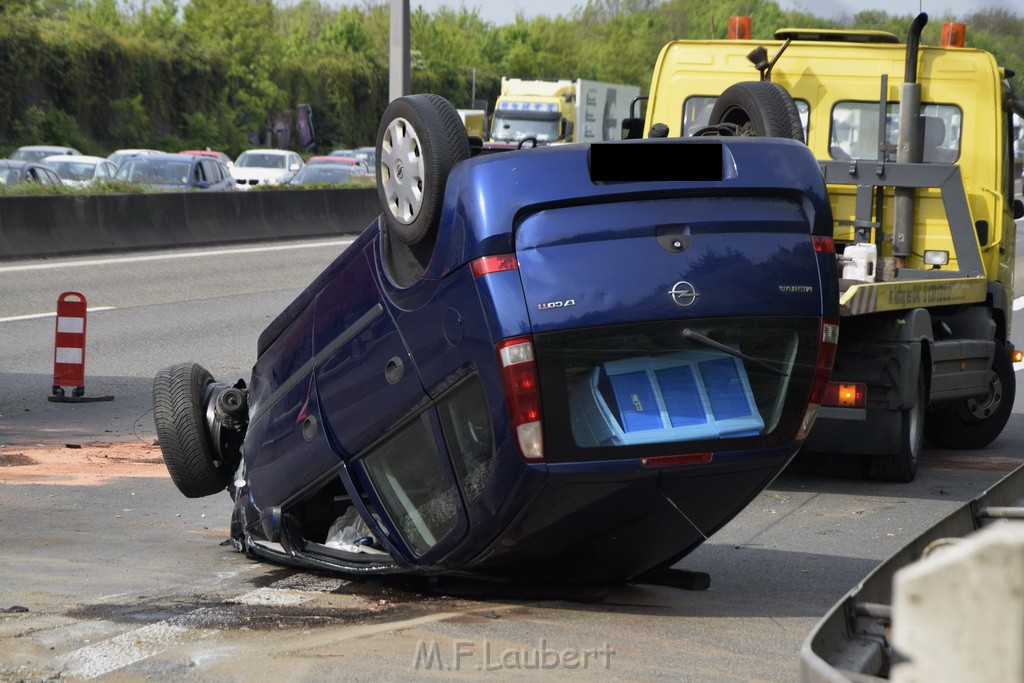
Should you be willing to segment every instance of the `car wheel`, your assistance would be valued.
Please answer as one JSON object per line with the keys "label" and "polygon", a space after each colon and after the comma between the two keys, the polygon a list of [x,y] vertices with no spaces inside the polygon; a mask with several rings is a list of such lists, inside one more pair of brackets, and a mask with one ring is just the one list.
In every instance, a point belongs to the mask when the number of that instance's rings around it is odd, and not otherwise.
{"label": "car wheel", "polygon": [[929,442],[938,447],[964,450],[983,449],[1000,435],[1010,415],[1015,397],[1015,373],[1007,349],[1001,345],[997,345],[990,373],[989,387],[986,395],[961,401],[948,407],[938,409],[929,414],[925,426],[925,437]]}
{"label": "car wheel", "polygon": [[377,136],[377,168],[378,192],[388,234],[405,245],[416,245],[425,241],[435,232],[439,222],[447,176],[454,165],[470,156],[468,136],[456,109],[444,98],[429,93],[400,97],[389,104],[382,117]]}
{"label": "car wheel", "polygon": [[788,92],[779,84],[765,81],[753,82],[744,81],[730,86],[718,97],[710,115],[709,126],[728,124],[735,129],[735,134],[745,136],[792,138],[804,142],[803,128],[795,102]]}
{"label": "car wheel", "polygon": [[915,479],[923,446],[923,438],[928,400],[927,385],[925,377],[925,370],[921,366],[918,373],[916,394],[914,404],[901,412],[900,449],[896,455],[875,456],[872,473],[875,478],[886,481],[907,483]]}
{"label": "car wheel", "polygon": [[183,363],[159,370],[155,378],[153,388],[154,420],[163,457],[173,482],[186,497],[197,498],[213,494],[226,489],[232,478],[232,473],[226,465],[215,458],[205,418],[208,389],[213,383],[212,375],[203,367],[194,363]]}

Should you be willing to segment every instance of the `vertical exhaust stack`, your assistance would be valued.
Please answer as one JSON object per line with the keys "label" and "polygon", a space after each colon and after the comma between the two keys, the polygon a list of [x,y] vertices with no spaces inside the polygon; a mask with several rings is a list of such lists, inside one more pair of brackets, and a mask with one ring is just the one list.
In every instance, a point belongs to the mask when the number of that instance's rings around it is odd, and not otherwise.
{"label": "vertical exhaust stack", "polygon": [[[920,13],[910,25],[907,41],[904,82],[901,87],[900,100],[899,127],[897,145],[897,163],[921,163],[923,156],[922,144],[921,101],[921,87],[917,80],[918,54],[921,34],[928,20],[927,13]],[[915,210],[915,188],[896,188],[895,193],[893,251],[897,268],[903,267],[906,259],[910,254]]]}

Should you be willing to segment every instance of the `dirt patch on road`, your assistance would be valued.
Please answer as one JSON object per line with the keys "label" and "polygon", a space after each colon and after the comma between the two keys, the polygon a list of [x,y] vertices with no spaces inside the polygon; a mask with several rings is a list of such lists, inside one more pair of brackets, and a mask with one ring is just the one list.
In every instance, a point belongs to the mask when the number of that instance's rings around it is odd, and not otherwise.
{"label": "dirt patch on road", "polygon": [[159,446],[137,442],[116,443],[94,442],[56,446],[16,446],[8,445],[0,448],[0,483],[19,484],[96,485],[115,478],[134,477],[169,477]]}

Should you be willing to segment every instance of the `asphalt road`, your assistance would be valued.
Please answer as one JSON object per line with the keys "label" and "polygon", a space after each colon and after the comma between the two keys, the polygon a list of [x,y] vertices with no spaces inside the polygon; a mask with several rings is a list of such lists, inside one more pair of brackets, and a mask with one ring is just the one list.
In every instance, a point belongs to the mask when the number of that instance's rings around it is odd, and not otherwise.
{"label": "asphalt road", "polygon": [[[197,360],[222,380],[248,376],[260,330],[343,246],[299,244],[289,249],[212,254],[213,250],[146,255],[147,259],[0,263],[0,524],[5,531],[0,559],[0,680],[85,679],[118,680],[376,680],[537,676],[710,681],[792,681],[798,679],[798,646],[827,609],[882,560],[962,502],[977,495],[1024,459],[1024,424],[1018,407],[1001,439],[980,454],[929,449],[917,480],[906,485],[831,480],[809,458],[800,458],[739,516],[678,565],[711,574],[711,589],[702,592],[644,585],[588,589],[531,585],[503,588],[445,581],[427,590],[394,581],[350,581],[254,561],[224,546],[231,503],[225,495],[189,501],[178,494],[155,458],[149,390],[156,369],[180,360]],[[86,395],[114,395],[108,403],[63,404],[47,402],[52,370],[53,307],[59,292],[82,291],[97,310],[89,314]]]}

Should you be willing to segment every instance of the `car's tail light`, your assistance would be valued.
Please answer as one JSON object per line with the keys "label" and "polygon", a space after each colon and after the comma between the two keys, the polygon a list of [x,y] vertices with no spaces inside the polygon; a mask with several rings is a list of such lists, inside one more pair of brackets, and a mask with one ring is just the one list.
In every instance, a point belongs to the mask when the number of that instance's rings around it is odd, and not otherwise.
{"label": "car's tail light", "polygon": [[865,408],[867,388],[864,383],[849,383],[829,382],[826,387],[821,405],[826,406],[856,408]]}
{"label": "car's tail light", "polygon": [[537,368],[531,336],[524,336],[509,339],[499,342],[496,347],[500,366],[510,421],[516,435],[516,444],[523,459],[529,462],[540,462],[544,460],[542,432],[540,394]]}
{"label": "car's tail light", "polygon": [[815,252],[824,253],[835,253],[835,246],[833,238],[829,236],[813,235],[812,238],[812,245]]}
{"label": "car's tail light", "polygon": [[809,433],[825,395],[836,353],[839,335],[839,320],[835,318],[823,318],[821,324],[820,344],[806,411],[795,438],[795,445],[801,445]]}
{"label": "car's tail light", "polygon": [[696,453],[672,455],[644,457],[640,460],[642,466],[647,467],[657,467],[681,465],[692,464],[702,464],[711,462],[713,454],[709,452],[704,453]]}
{"label": "car's tail light", "polygon": [[474,279],[490,273],[512,270],[518,270],[518,262],[515,254],[504,254],[500,255],[487,256],[478,258],[471,262],[471,268]]}

